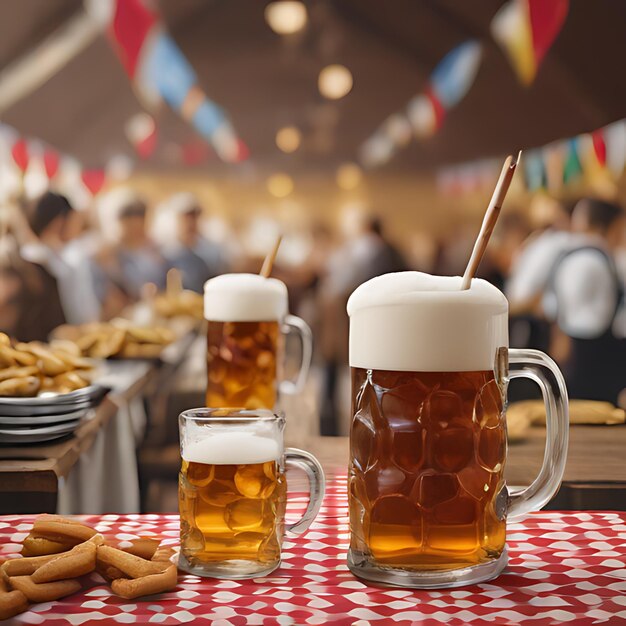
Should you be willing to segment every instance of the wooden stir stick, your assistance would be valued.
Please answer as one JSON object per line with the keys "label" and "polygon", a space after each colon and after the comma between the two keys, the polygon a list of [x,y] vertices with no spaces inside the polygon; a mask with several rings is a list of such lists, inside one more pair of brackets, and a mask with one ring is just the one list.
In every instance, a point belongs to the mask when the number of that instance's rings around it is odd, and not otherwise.
{"label": "wooden stir stick", "polygon": [[484,217],[479,234],[476,240],[461,283],[461,290],[466,290],[470,288],[472,278],[474,277],[485,251],[499,215],[507,192],[518,164],[521,157],[521,150],[515,160],[510,154],[504,162],[502,170]]}
{"label": "wooden stir stick", "polygon": [[261,277],[267,278],[270,276],[272,271],[274,262],[278,252],[278,250],[282,240],[282,236],[283,235],[279,234],[272,250],[268,254],[265,258],[260,273]]}

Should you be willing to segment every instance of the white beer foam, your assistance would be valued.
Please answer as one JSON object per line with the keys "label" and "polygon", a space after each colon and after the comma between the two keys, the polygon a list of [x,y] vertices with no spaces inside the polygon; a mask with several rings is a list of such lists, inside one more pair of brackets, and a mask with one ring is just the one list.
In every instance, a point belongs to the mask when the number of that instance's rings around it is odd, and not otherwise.
{"label": "white beer foam", "polygon": [[369,369],[437,372],[493,370],[497,348],[508,346],[508,303],[504,295],[495,287],[482,279],[473,279],[469,290],[460,290],[462,277],[434,276],[419,272],[400,272],[377,277],[362,284],[352,294],[346,307],[350,318],[350,338],[349,357],[351,366]]}
{"label": "white beer foam", "polygon": [[204,286],[204,310],[206,319],[214,321],[275,321],[282,320],[288,312],[288,297],[286,285],[281,281],[274,278],[265,278],[259,275],[242,273],[238,274],[223,274],[207,281]]}
{"label": "white beer foam", "polygon": [[253,432],[240,431],[238,432],[217,432],[206,436],[198,441],[192,442],[183,446],[182,457],[187,462],[221,465],[231,464],[235,465],[263,463],[269,461],[279,460],[281,456],[281,445],[277,440],[259,435]]}

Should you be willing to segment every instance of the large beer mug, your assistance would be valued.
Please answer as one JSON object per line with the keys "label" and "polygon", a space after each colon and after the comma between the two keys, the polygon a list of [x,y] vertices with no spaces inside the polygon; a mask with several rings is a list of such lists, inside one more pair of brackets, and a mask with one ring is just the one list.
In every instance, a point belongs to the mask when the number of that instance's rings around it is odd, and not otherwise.
{"label": "large beer mug", "polygon": [[[348,302],[352,391],[351,456],[349,476],[349,497],[351,540],[348,563],[353,574],[369,580],[406,587],[451,587],[477,583],[497,576],[507,563],[505,521],[543,507],[558,490],[564,470],[568,439],[567,394],[563,377],[555,363],[546,354],[533,350],[508,349],[508,303],[502,292],[483,280],[474,279],[469,290],[461,291],[461,277],[439,277],[416,272],[405,272],[377,277],[358,287]],[[531,486],[509,495],[504,478],[507,449],[505,413],[508,380],[522,376],[538,383],[545,403],[547,439],[543,467]]]}
{"label": "large beer mug", "polygon": [[[182,464],[179,477],[180,547],[179,568],[200,576],[237,579],[261,576],[269,573],[280,565],[283,534],[299,535],[306,531],[318,513],[324,495],[325,481],[323,471],[318,461],[306,451],[283,447],[284,418],[269,411],[257,411],[222,409],[194,409],[183,412],[179,418]],[[297,467],[306,473],[310,487],[310,500],[302,517],[297,523],[285,524],[287,494],[286,467]]]}
{"label": "large beer mug", "polygon": [[[206,407],[274,408],[277,404],[278,392],[295,393],[301,390],[306,382],[312,356],[312,334],[307,324],[301,319],[288,313],[288,300],[287,289],[283,281],[251,274],[225,274],[207,281],[204,289],[205,317],[208,321],[207,340],[207,378]],[[284,352],[284,333],[293,332],[299,334],[302,344],[302,354],[299,372],[294,380],[282,380]]]}

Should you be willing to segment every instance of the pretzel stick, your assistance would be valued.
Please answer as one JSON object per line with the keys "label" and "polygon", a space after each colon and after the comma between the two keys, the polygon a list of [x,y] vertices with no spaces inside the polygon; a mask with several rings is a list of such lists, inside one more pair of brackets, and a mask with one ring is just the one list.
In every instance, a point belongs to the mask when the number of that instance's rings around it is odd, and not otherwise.
{"label": "pretzel stick", "polygon": [[5,620],[23,612],[28,609],[28,600],[24,593],[18,589],[13,591],[0,592],[0,620]]}
{"label": "pretzel stick", "polygon": [[278,235],[277,239],[272,249],[265,258],[260,272],[260,276],[266,278],[270,277],[273,267],[278,251],[280,245],[282,240],[282,235]]}
{"label": "pretzel stick", "polygon": [[0,568],[0,572],[3,572],[7,577],[16,576],[31,575],[40,567],[52,560],[59,557],[55,554],[53,555],[47,555],[32,557],[24,557],[16,559],[12,559],[5,562]]}
{"label": "pretzel stick", "polygon": [[117,548],[125,552],[142,558],[148,560],[152,559],[160,543],[160,540],[144,537],[133,540],[120,542],[117,546]]}
{"label": "pretzel stick", "polygon": [[32,557],[55,554],[64,552],[70,549],[74,543],[58,542],[41,537],[37,537],[31,534],[23,540],[22,555],[26,557]]}
{"label": "pretzel stick", "polygon": [[30,602],[47,602],[61,598],[76,592],[82,587],[80,583],[77,579],[63,580],[38,584],[34,582],[30,576],[18,576],[9,578],[10,584],[13,588],[22,592]]}
{"label": "pretzel stick", "polygon": [[97,548],[97,559],[102,564],[115,567],[131,578],[140,578],[148,575],[162,572],[164,568],[163,564],[151,561],[149,561],[109,546],[103,545]]}
{"label": "pretzel stick", "polygon": [[66,520],[61,521],[42,519],[38,519],[34,521],[33,530],[33,534],[61,543],[74,540],[78,543],[86,541],[98,533],[96,530],[90,527],[77,523],[70,522]]}
{"label": "pretzel stick", "polygon": [[113,592],[124,598],[129,599],[173,590],[177,584],[177,570],[176,565],[172,564],[160,573],[149,575],[132,580],[126,579],[118,579],[113,581],[111,585]]}
{"label": "pretzel stick", "polygon": [[96,561],[96,546],[93,542],[87,541],[77,546],[68,552],[57,557],[46,563],[37,569],[31,576],[34,583],[44,583],[78,577],[90,573],[95,569]]}
{"label": "pretzel stick", "polygon": [[475,243],[465,271],[462,279],[461,290],[466,290],[470,288],[471,284],[471,280],[475,274],[485,251],[494,228],[509,187],[516,169],[517,164],[521,157],[521,150],[515,160],[511,154],[507,157],[503,165],[501,173],[486,211],[480,231]]}
{"label": "pretzel stick", "polygon": [[151,560],[154,562],[169,562],[175,553],[175,551],[172,547],[168,546],[162,546],[157,549],[154,554]]}
{"label": "pretzel stick", "polygon": [[112,566],[108,566],[100,562],[96,561],[96,565],[95,570],[103,579],[109,583],[119,578],[124,578],[124,573],[118,569]]}

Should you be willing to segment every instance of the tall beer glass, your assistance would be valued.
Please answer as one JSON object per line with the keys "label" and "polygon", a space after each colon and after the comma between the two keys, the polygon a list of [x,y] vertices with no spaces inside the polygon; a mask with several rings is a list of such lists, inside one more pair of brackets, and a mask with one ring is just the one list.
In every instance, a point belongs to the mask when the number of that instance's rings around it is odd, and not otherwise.
{"label": "tall beer glass", "polygon": [[[285,284],[279,280],[251,274],[225,274],[210,280],[205,284],[205,317],[208,321],[207,340],[207,380],[206,405],[210,407],[275,408],[279,393],[295,393],[303,387],[307,377],[312,355],[312,336],[308,325],[298,317],[288,314],[288,296]],[[294,380],[283,380],[282,371],[284,356],[284,333],[295,332],[300,336],[302,344],[302,356],[299,371]]]}
{"label": "tall beer glass", "polygon": [[[349,299],[352,394],[351,452],[349,482],[351,540],[348,561],[351,571],[362,578],[393,585],[413,587],[452,587],[484,581],[498,575],[506,564],[506,520],[543,507],[558,489],[564,469],[568,438],[567,391],[560,371],[550,358],[539,351],[508,349],[508,304],[503,294],[485,281],[473,279],[470,290],[460,291],[461,277],[437,277],[413,271],[381,276],[361,285]],[[509,494],[503,477],[507,451],[505,412],[507,384],[515,376],[533,379],[542,391],[547,413],[547,440],[543,467],[534,482],[521,493]]]}
{"label": "tall beer glass", "polygon": [[[182,464],[179,478],[180,544],[179,568],[200,576],[239,579],[268,574],[280,565],[282,541],[285,531],[296,536],[306,531],[318,513],[324,494],[324,473],[318,461],[306,451],[283,447],[284,417],[265,410],[196,409],[182,412],[179,419]],[[306,472],[310,487],[310,500],[300,522],[285,524],[287,494],[286,467],[296,467]]]}

